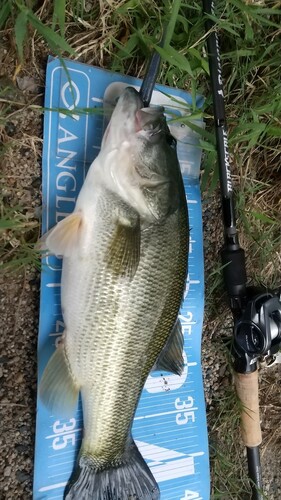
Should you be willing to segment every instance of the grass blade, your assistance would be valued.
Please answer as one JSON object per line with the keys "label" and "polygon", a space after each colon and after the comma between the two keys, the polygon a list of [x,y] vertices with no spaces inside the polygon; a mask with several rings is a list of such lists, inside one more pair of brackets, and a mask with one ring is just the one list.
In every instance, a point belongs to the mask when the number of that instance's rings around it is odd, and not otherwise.
{"label": "grass blade", "polygon": [[276,224],[276,221],[272,219],[265,214],[256,212],[255,211],[251,211],[251,215],[256,219],[261,221],[265,223],[274,224]]}
{"label": "grass blade", "polygon": [[172,8],[170,14],[170,19],[167,26],[165,36],[164,46],[163,49],[167,49],[171,42],[174,33],[175,27],[178,17],[179,11],[181,4],[181,0],[174,0],[172,4]]}
{"label": "grass blade", "polygon": [[55,27],[58,22],[60,29],[61,36],[64,37],[65,31],[65,14],[66,0],[55,0],[54,5],[53,20],[52,27],[53,31]]}
{"label": "grass blade", "polygon": [[69,44],[62,37],[49,27],[42,23],[36,15],[32,11],[28,10],[28,19],[32,25],[38,32],[47,42],[53,50],[57,53],[59,49],[73,55],[76,53]]}
{"label": "grass blade", "polygon": [[7,1],[5,2],[4,2],[0,10],[0,30],[4,27],[7,20],[9,16],[11,10],[10,5],[11,4]]}
{"label": "grass blade", "polygon": [[21,11],[18,15],[16,19],[15,26],[15,36],[17,48],[20,60],[22,62],[24,58],[23,54],[24,42],[26,38],[27,32],[27,26],[28,20],[27,16],[26,11]]}
{"label": "grass blade", "polygon": [[178,68],[187,73],[192,77],[194,76],[189,62],[186,57],[182,54],[178,52],[172,47],[170,45],[166,47],[164,49],[155,45],[154,47],[159,53],[163,60],[165,60],[170,64],[177,67]]}

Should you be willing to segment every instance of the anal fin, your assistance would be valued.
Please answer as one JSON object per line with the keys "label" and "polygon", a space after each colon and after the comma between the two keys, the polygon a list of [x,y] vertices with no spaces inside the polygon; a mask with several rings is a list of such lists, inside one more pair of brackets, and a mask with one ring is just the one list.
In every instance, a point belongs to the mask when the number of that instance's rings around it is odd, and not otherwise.
{"label": "anal fin", "polygon": [[178,318],[163,349],[154,367],[154,370],[165,370],[173,373],[181,376],[184,366],[183,353],[183,347],[184,341],[181,324]]}
{"label": "anal fin", "polygon": [[45,369],[39,385],[39,394],[41,399],[45,405],[52,413],[64,416],[70,415],[75,409],[77,404],[79,392],[79,387],[75,382],[71,373],[68,361],[66,355],[64,346],[62,343],[56,350],[50,359]]}

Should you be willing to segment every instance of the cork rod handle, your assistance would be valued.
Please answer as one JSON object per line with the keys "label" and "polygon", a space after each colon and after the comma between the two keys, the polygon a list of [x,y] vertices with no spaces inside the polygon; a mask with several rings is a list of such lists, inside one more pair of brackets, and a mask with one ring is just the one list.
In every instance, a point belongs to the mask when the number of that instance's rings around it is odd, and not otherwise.
{"label": "cork rod handle", "polygon": [[246,447],[255,447],[260,445],[262,441],[259,408],[258,385],[258,369],[255,372],[247,374],[235,373],[235,383],[237,394],[242,404],[241,425],[242,438]]}

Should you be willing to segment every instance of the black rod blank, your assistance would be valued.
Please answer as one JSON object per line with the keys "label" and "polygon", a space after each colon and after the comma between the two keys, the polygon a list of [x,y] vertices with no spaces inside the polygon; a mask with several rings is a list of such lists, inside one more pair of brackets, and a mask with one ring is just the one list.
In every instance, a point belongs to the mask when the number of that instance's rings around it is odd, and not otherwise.
{"label": "black rod blank", "polygon": [[[238,239],[236,227],[235,208],[233,198],[233,188],[231,179],[227,129],[226,123],[221,62],[220,56],[218,35],[214,28],[215,25],[211,19],[206,19],[206,31],[210,32],[207,38],[208,55],[214,108],[214,114],[216,130],[216,135],[219,169],[222,203],[223,217],[225,236],[225,242],[234,246],[238,245]],[[203,4],[204,12],[208,14],[214,14],[214,2],[210,0],[203,0]]]}
{"label": "black rod blank", "polygon": [[[246,266],[244,250],[240,247],[237,233],[233,189],[231,178],[227,131],[225,111],[221,61],[219,47],[219,41],[214,22],[208,17],[206,21],[207,45],[209,59],[210,77],[212,90],[216,137],[220,183],[222,203],[222,213],[224,229],[224,237],[225,245],[221,252],[225,285],[230,299],[230,306],[234,315],[239,316],[246,300]],[[203,0],[203,9],[206,14],[214,14],[214,2],[211,0]]]}
{"label": "black rod blank", "polygon": [[[139,93],[142,100],[144,104],[144,107],[148,107],[150,103],[152,95],[156,81],[159,71],[160,66],[161,58],[160,54],[155,50],[151,58],[144,77]],[[158,47],[163,47],[165,42],[166,34],[166,29],[164,29],[162,37]]]}
{"label": "black rod blank", "polygon": [[263,486],[262,483],[261,468],[259,451],[259,447],[258,446],[254,447],[247,447],[247,452],[248,466],[249,476],[253,481],[251,485],[252,489],[252,496],[251,500],[260,500],[264,499],[264,495],[262,494],[262,490]]}
{"label": "black rod blank", "polygon": [[151,59],[147,70],[142,83],[139,93],[145,107],[148,107],[150,103],[156,80],[159,70],[161,58],[159,52],[154,52]]}

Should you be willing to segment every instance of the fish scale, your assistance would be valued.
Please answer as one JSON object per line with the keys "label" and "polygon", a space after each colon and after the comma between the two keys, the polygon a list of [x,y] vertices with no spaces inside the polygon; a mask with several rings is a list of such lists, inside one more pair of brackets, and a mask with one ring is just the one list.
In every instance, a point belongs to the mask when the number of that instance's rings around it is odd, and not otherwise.
{"label": "fish scale", "polygon": [[[178,306],[178,298],[174,302],[175,312],[171,315],[168,309],[163,312],[160,320],[159,299],[173,295],[169,291],[171,284],[171,273],[163,273],[163,267],[168,259],[175,258],[175,250],[179,247],[175,243],[174,233],[170,228],[175,228],[176,218],[173,214],[167,221],[165,225],[149,231],[144,231],[143,246],[147,250],[141,261],[141,266],[132,282],[127,280],[127,284],[121,276],[121,286],[117,286],[121,304],[127,305],[128,318],[125,310],[121,307],[121,317],[114,313],[114,302],[116,298],[110,285],[110,275],[104,270],[96,279],[99,289],[105,291],[101,294],[101,299],[97,301],[94,293],[88,293],[88,308],[93,312],[87,323],[93,327],[89,329],[88,335],[89,343],[84,340],[83,329],[74,333],[84,342],[86,354],[93,346],[93,354],[96,360],[93,364],[95,383],[92,389],[98,402],[84,412],[84,419],[90,423],[85,425],[87,442],[106,441],[107,447],[112,448],[113,436],[116,443],[116,431],[120,426],[120,419],[125,419],[125,430],[123,436],[121,448],[123,449],[127,440],[128,426],[135,409],[141,387],[141,378],[137,376],[137,385],[132,389],[133,396],[130,401],[131,412],[128,407],[128,399],[122,404],[124,396],[117,391],[116,380],[121,381],[127,392],[127,383],[131,384],[139,358],[145,357],[146,347],[140,356],[136,349],[136,342],[142,338],[147,339],[148,334],[152,335],[156,324],[160,321],[160,326],[159,339],[153,339],[152,346],[156,354],[152,352],[153,358],[147,361],[143,370],[142,377],[146,378],[153,364],[155,358],[163,346],[163,334],[167,336],[175,320]],[[131,368],[126,380],[118,365],[118,357],[122,360],[127,359]],[[101,323],[100,318],[104,318],[109,308],[114,321],[107,320]],[[109,394],[115,400],[110,404],[105,401],[104,394]],[[103,359],[108,359],[115,358],[115,364],[104,365]],[[178,279],[178,295],[182,295],[182,281]],[[143,316],[147,317],[150,310],[149,323],[144,326]],[[90,289],[94,292],[93,279],[89,277]],[[97,431],[94,422],[99,421],[101,430]],[[139,294],[139,289],[146,289],[146,295]],[[90,449],[99,448],[99,444],[91,444]],[[86,285],[81,279],[81,286],[85,291]],[[107,241],[103,241],[102,246],[107,249]],[[130,340],[129,347],[125,340],[126,336]],[[99,310],[98,318],[94,316],[97,309]],[[153,247],[148,246],[152,239]],[[79,351],[77,340],[75,348]],[[88,435],[93,436],[92,440],[88,439]],[[127,301],[131,297],[132,304]],[[85,370],[89,371],[89,364]],[[112,434],[108,431],[113,428]],[[153,241],[158,241],[156,246]]]}

